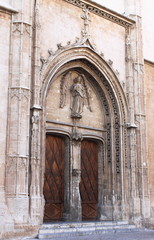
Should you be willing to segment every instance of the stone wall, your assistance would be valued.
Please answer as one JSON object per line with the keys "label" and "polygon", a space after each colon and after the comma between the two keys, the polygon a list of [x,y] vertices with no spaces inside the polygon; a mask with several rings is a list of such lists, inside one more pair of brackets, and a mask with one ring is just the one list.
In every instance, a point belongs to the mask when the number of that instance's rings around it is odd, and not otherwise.
{"label": "stone wall", "polygon": [[[43,193],[45,156],[45,136],[46,132],[62,131],[68,134],[73,143],[72,152],[79,152],[80,144],[75,141],[81,141],[82,135],[99,138],[103,142],[104,160],[99,159],[99,163],[105,170],[103,178],[99,169],[100,204],[101,212],[100,219],[118,220],[129,220],[137,225],[148,224],[150,215],[149,186],[151,195],[151,217],[153,218],[154,199],[152,189],[154,183],[152,179],[153,169],[152,157],[154,153],[151,145],[153,138],[150,123],[152,126],[153,108],[152,98],[153,78],[153,64],[145,63],[145,81],[143,81],[142,23],[140,13],[140,1],[137,10],[133,8],[133,15],[128,18],[100,6],[91,1],[57,0],[47,0],[33,1],[22,0],[14,2],[13,6],[17,11],[9,6],[0,6],[0,34],[4,37],[0,37],[0,48],[2,56],[0,60],[1,86],[0,93],[1,103],[0,150],[1,154],[0,163],[0,195],[1,199],[0,218],[6,218],[5,226],[1,226],[2,232],[17,232],[17,229],[36,228],[43,222],[44,206],[44,197]],[[77,126],[80,130],[73,135],[70,129],[76,129],[73,124],[71,113],[71,93],[65,94],[63,81],[67,74],[80,75],[86,79],[82,83],[87,92],[87,106],[84,110],[80,119],[81,126]],[[72,185],[72,193],[76,187],[79,191],[80,164],[77,164],[79,154],[75,154],[73,163],[78,169],[74,168],[78,176]],[[132,0],[127,10],[129,15],[135,0]],[[71,87],[73,82],[70,78],[67,83]],[[54,123],[59,122],[56,129]],[[87,89],[91,90],[92,98]],[[148,145],[148,160],[146,155]],[[74,199],[80,199],[75,194]],[[148,180],[148,166],[150,175]],[[67,104],[64,109],[65,99]],[[95,110],[90,112],[90,107]],[[146,88],[146,95],[143,94]],[[147,113],[147,123],[145,117]],[[100,186],[104,186],[103,191]],[[99,130],[99,134],[95,133]]]}
{"label": "stone wall", "polygon": [[0,220],[2,224],[1,223],[0,230],[0,238],[2,233],[8,231],[12,231],[14,223],[6,205],[5,190],[5,178],[6,158],[7,138],[7,134],[8,112],[8,94],[9,76],[10,64],[9,66],[10,45],[10,41],[11,21],[11,17],[12,15],[10,9],[9,11],[4,8],[5,9],[0,9],[0,26],[1,24],[0,33],[0,50],[1,54],[0,63],[0,86],[1,84],[0,93],[0,100],[1,104],[0,109],[1,122],[0,127],[0,151],[1,155],[0,160],[0,202],[1,200],[0,207]]}
{"label": "stone wall", "polygon": [[152,226],[154,223],[154,190],[153,192],[154,181],[153,177],[154,173],[154,161],[153,163],[154,157],[154,150],[153,146],[154,140],[154,133],[153,135],[154,130],[154,126],[153,122],[154,116],[154,103],[153,105],[154,99],[154,63],[146,61],[145,62],[145,85],[146,107],[146,119],[147,119],[146,123],[147,127],[147,156],[148,160],[149,178],[149,189],[150,193],[151,209],[151,220]]}
{"label": "stone wall", "polygon": [[[40,33],[40,49],[41,55],[46,59],[48,56],[48,49],[52,49],[54,53],[57,49],[57,44],[62,44],[60,45],[65,46],[69,43],[71,44],[75,42],[76,39],[81,39],[82,35],[82,30],[84,27],[84,21],[82,17],[84,13],[82,9],[77,6],[74,6],[62,0],[58,1],[54,0],[52,1],[43,0],[40,9],[40,23],[42,27]],[[91,43],[96,49],[99,54],[103,54],[106,61],[110,60],[114,70],[119,72],[119,77],[121,84],[125,84],[125,28],[121,26],[114,22],[109,21],[93,13],[89,13],[89,21],[88,23],[89,27],[88,33],[90,37]],[[46,16],[48,16],[48,21],[46,21]]]}

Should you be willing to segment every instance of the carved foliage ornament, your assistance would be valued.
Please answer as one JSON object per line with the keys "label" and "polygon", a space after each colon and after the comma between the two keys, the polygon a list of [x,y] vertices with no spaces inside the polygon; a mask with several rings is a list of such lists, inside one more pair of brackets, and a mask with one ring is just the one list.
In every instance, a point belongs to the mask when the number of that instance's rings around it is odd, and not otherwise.
{"label": "carved foliage ornament", "polygon": [[88,9],[84,8],[83,11],[84,12],[81,16],[81,17],[84,21],[84,27],[81,32],[82,33],[82,37],[85,38],[87,38],[88,40],[89,36],[89,32],[88,34],[89,30],[89,21],[90,23],[89,15],[90,11],[89,13]]}
{"label": "carved foliage ornament", "polygon": [[[67,95],[70,94],[71,103],[70,101],[71,117],[74,118],[81,118],[84,106],[86,104],[90,112],[91,110],[92,112],[90,101],[91,96],[90,95],[90,91],[86,83],[87,79],[86,78],[83,74],[76,73],[76,74],[75,78],[70,70],[69,72],[67,72],[62,76],[60,86],[60,108],[64,108],[66,106],[67,102],[66,103],[67,97]],[[73,81],[73,85],[72,83]]]}
{"label": "carved foliage ornament", "polygon": [[76,37],[75,41],[72,44],[70,40],[69,42],[68,40],[67,45],[63,46],[62,43],[57,44],[57,50],[55,51],[51,48],[48,49],[48,56],[49,57],[45,58],[42,56],[40,57],[41,65],[40,70],[40,74],[42,74],[45,69],[55,57],[59,55],[60,53],[72,48],[77,48],[82,47],[89,48],[101,57],[112,70],[117,75],[115,76],[119,76],[119,72],[118,70],[113,68],[113,61],[109,59],[105,59],[104,53],[101,52],[101,53],[98,52],[94,44],[92,44],[88,36],[88,39],[86,36],[86,38],[82,36],[81,38]]}

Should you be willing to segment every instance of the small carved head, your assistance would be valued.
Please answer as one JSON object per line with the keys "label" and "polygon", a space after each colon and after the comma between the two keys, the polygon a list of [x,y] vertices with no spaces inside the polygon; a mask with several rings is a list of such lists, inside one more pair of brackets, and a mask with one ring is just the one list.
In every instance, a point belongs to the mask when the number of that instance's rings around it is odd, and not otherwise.
{"label": "small carved head", "polygon": [[82,83],[82,76],[80,75],[78,76],[74,79],[74,83]]}

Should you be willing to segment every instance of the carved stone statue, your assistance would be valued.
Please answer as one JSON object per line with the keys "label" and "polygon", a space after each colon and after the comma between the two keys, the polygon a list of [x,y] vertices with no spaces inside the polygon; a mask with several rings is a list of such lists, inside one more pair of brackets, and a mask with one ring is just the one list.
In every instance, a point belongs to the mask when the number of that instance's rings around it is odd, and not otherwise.
{"label": "carved stone statue", "polygon": [[77,76],[74,80],[74,82],[70,89],[72,98],[71,103],[71,117],[74,118],[80,118],[82,117],[81,114],[83,111],[84,102],[85,94],[85,90],[83,85],[82,84],[82,76],[78,75],[80,76]]}
{"label": "carved stone statue", "polygon": [[[84,105],[86,105],[90,112],[92,112],[90,101],[91,96],[91,92],[89,88],[86,83],[87,81],[86,76],[75,71],[68,71],[63,74],[60,83],[60,108],[64,108],[67,104],[69,102],[68,98],[70,97],[70,101],[71,117],[80,119],[82,117],[81,113],[82,115]],[[72,83],[73,80],[73,85]]]}

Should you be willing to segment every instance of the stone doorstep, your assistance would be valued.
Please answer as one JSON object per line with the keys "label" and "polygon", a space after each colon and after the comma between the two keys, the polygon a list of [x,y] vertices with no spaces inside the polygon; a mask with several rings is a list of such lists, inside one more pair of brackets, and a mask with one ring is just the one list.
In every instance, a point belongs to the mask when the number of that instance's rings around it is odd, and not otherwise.
{"label": "stone doorstep", "polygon": [[69,233],[74,232],[91,231],[103,230],[107,230],[114,229],[112,230],[123,229],[136,229],[135,225],[118,225],[110,226],[112,225],[107,226],[109,225],[104,226],[100,225],[101,226],[97,225],[99,226],[85,226],[77,227],[79,226],[72,228],[58,228],[44,229],[40,229],[39,234],[51,233],[55,234],[53,233],[64,233],[68,232]]}
{"label": "stone doorstep", "polygon": [[39,235],[39,239],[49,240],[56,239],[60,238],[61,239],[65,237],[65,238],[70,237],[85,236],[94,235],[92,234],[96,235],[100,235],[108,233],[118,233],[122,232],[122,233],[126,232],[124,233],[139,231],[138,229],[134,230],[135,229],[130,230],[132,229],[120,229],[114,230],[116,229],[111,229],[109,230],[103,230],[91,231],[77,232],[69,233],[65,233],[49,234],[41,234]]}
{"label": "stone doorstep", "polygon": [[40,230],[39,231],[39,239],[52,239],[70,236],[77,236],[93,234],[111,233],[118,232],[122,232],[139,231],[139,229],[137,229],[135,225],[129,225],[128,222],[124,221],[125,222],[119,221],[121,222],[105,222],[101,221],[99,222],[85,222],[71,223],[43,224]]}
{"label": "stone doorstep", "polygon": [[78,227],[91,226],[95,226],[93,225],[98,226],[96,225],[100,226],[111,225],[111,226],[124,225],[128,225],[128,222],[126,221],[96,221],[94,222],[71,222],[63,223],[65,222],[57,223],[46,223],[42,225],[41,229],[44,228],[42,229],[61,228],[73,228]]}

